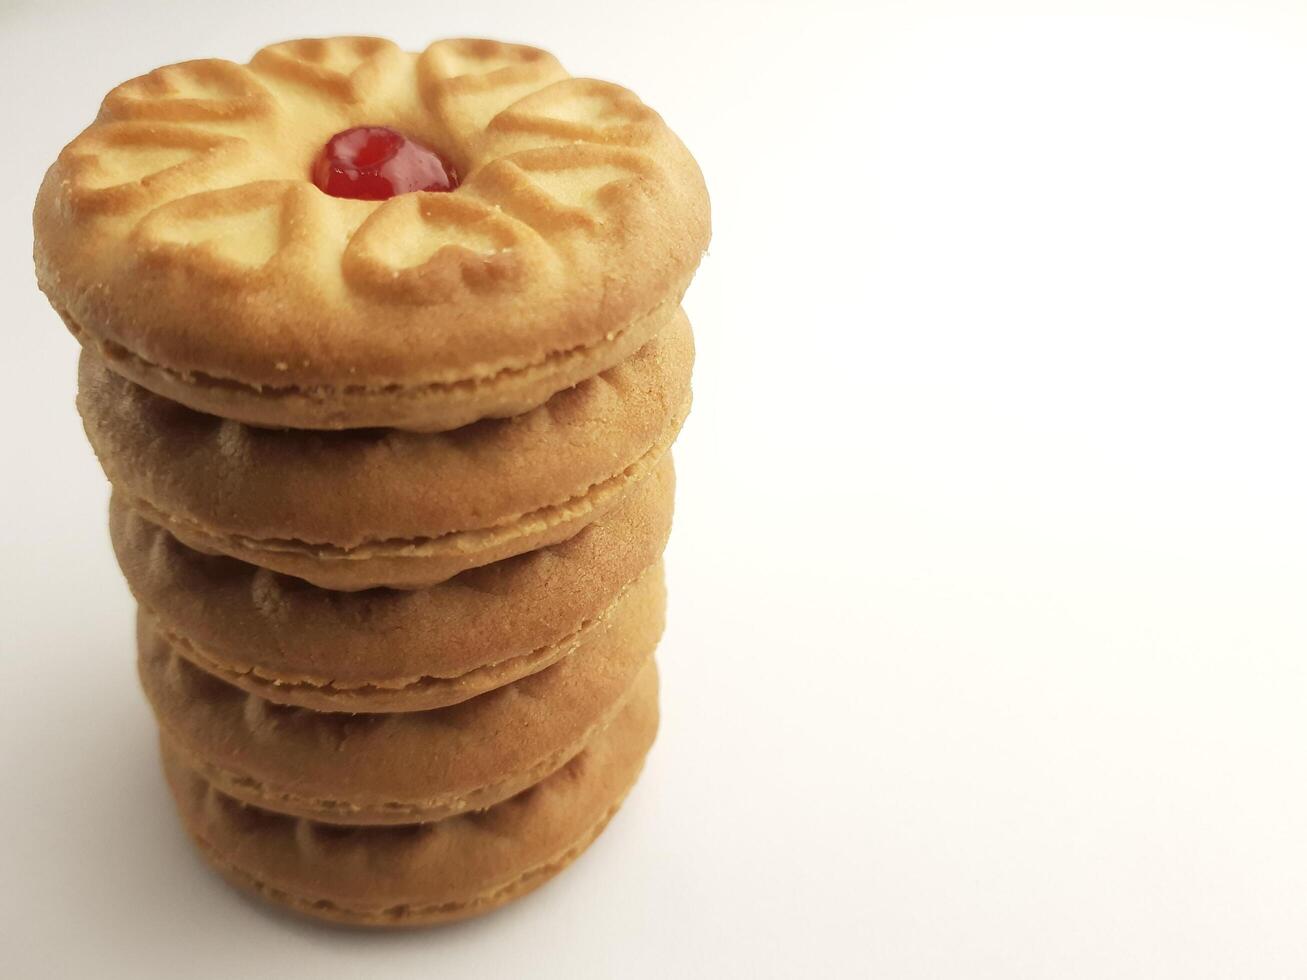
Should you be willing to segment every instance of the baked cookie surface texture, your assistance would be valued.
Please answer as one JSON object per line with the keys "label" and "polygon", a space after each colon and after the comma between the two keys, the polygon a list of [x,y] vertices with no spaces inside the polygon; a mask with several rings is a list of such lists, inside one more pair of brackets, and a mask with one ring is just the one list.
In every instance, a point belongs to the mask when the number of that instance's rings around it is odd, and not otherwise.
{"label": "baked cookie surface texture", "polygon": [[[571,77],[553,57],[539,49],[479,40],[439,40],[417,55],[375,37],[291,41],[262,49],[247,66],[211,59],[167,66],[110,91],[95,122],[63,150],[41,187],[35,210],[37,280],[81,343],[143,387],[199,410],[257,424],[318,428],[386,426],[434,430],[522,412],[633,353],[671,320],[708,240],[708,199],[696,164],[658,115],[619,85]],[[447,155],[463,180],[452,193],[408,193],[381,200],[347,199],[323,194],[309,179],[314,158],[333,135],[357,126],[388,126]]]}
{"label": "baked cookie surface texture", "polygon": [[438,40],[415,54],[377,37],[338,37],[273,43],[244,64],[212,59],[166,66],[117,86],[49,169],[34,206],[36,281],[81,347],[77,409],[112,490],[109,536],[137,605],[138,678],[158,724],[163,768],[182,823],[206,862],[237,887],[296,913],[350,926],[422,926],[476,916],[535,890],[576,859],[610,822],[635,784],[659,727],[656,651],[666,617],[663,551],[671,531],[675,480],[670,449],[690,411],[694,340],[681,301],[710,239],[708,194],[693,158],[656,112],[618,84],[571,76],[550,53],[523,45],[473,39]]}

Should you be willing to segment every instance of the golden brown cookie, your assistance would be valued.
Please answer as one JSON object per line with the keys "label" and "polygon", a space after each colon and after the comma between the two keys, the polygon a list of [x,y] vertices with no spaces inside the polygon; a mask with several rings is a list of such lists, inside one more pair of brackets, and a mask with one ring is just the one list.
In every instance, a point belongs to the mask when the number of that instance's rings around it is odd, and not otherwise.
{"label": "golden brown cookie", "polygon": [[133,592],[180,654],[227,682],[272,701],[326,711],[381,712],[422,710],[455,703],[543,669],[574,650],[589,632],[606,621],[622,592],[661,556],[671,525],[674,479],[670,456],[615,509],[566,542],[467,572],[428,590],[335,593],[225,557],[204,555],[183,546],[168,533],[120,506],[111,506],[110,529],[120,565]]}
{"label": "golden brown cookie", "polygon": [[164,746],[165,770],[185,826],[206,859],[231,882],[267,900],[306,915],[352,925],[407,926],[450,921],[487,912],[538,887],[574,860],[605,827],[635,781],[657,730],[657,676],[652,663],[643,670],[633,696],[614,721],[565,766],[536,785],[484,811],[459,815],[434,823],[389,827],[344,827],[276,814],[235,801],[212,787]]}
{"label": "golden brown cookie", "polygon": [[622,599],[607,622],[587,636],[576,651],[544,670],[454,706],[420,712],[364,715],[320,712],[276,705],[218,680],[177,655],[143,614],[138,623],[140,678],[167,742],[184,762],[225,794],[269,810],[344,824],[399,824],[437,820],[472,809],[484,809],[541,780],[572,758],[619,711],[643,665],[650,660],[662,630],[665,601],[661,565],[647,571]]}
{"label": "golden brown cookie", "polygon": [[392,429],[315,432],[259,429],[193,411],[154,395],[108,370],[95,356],[82,354],[78,402],[88,436],[119,497],[193,547],[229,555],[330,588],[415,587],[432,584],[468,568],[564,540],[611,507],[656,466],[677,433],[688,409],[693,346],[688,322],[679,314],[674,324],[629,359],[517,418],[485,421],[447,433],[412,433]]}
{"label": "golden brown cookie", "polygon": [[[33,217],[38,283],[79,340],[124,376],[166,397],[205,412],[256,424],[325,429],[377,426],[438,430],[520,413],[631,355],[669,322],[708,242],[709,202],[697,164],[659,116],[619,85],[571,77],[551,55],[537,49],[482,40],[444,40],[414,55],[383,39],[342,37],[285,42],[263,49],[246,65],[209,59],[164,67],[110,91],[95,122],[63,150],[41,187]],[[463,179],[454,191],[403,193],[384,201],[329,197],[309,179],[313,161],[333,134],[358,126],[389,126],[445,155]]]}

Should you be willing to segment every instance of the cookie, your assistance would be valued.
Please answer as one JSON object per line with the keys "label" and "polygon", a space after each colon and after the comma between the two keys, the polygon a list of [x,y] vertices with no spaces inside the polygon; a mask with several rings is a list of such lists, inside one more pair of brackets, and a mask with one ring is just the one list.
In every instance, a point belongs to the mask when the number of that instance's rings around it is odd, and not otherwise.
{"label": "cookie", "polygon": [[454,706],[420,712],[357,715],[279,706],[222,682],[177,655],[144,614],[138,621],[139,669],[142,684],[171,750],[224,794],[269,810],[342,824],[398,824],[438,820],[470,809],[484,809],[541,780],[572,758],[619,711],[643,665],[650,661],[662,630],[665,601],[661,566],[655,566],[628,591],[605,624],[588,635],[575,651],[547,669]]}
{"label": "cookie", "polygon": [[82,355],[78,400],[88,437],[117,493],[143,515],[200,550],[226,554],[330,588],[422,587],[469,568],[564,540],[617,503],[660,461],[688,412],[693,345],[688,322],[679,314],[673,324],[629,359],[515,419],[486,421],[447,433],[412,433],[392,429],[325,432],[260,429],[198,413],[166,400],[112,373],[94,355]]}
{"label": "cookie", "polygon": [[606,622],[620,595],[660,557],[671,527],[674,479],[670,456],[616,508],[566,542],[467,572],[427,590],[335,593],[225,557],[199,554],[116,502],[111,508],[110,527],[115,551],[130,588],[178,653],[225,681],[274,702],[328,711],[383,712],[421,710],[453,704],[543,669],[575,649],[587,633]]}
{"label": "cookie", "polygon": [[[95,121],[63,150],[43,181],[34,211],[37,282],[80,342],[125,377],[165,397],[204,412],[259,425],[325,429],[380,426],[443,431],[484,418],[517,415],[631,355],[670,323],[709,239],[709,207],[701,175],[693,159],[656,113],[619,85],[571,77],[551,55],[537,49],[483,40],[441,40],[415,55],[377,38],[342,37],[285,42],[260,50],[248,65],[208,59],[164,67],[112,90]],[[459,183],[451,192],[401,193],[380,201],[345,198],[315,187],[314,169],[335,136],[357,127],[387,127],[417,151],[446,162]]]}
{"label": "cookie", "polygon": [[444,922],[484,913],[533,890],[572,862],[606,826],[635,781],[657,730],[657,676],[652,664],[646,667],[627,706],[582,752],[542,782],[486,810],[431,823],[391,827],[345,827],[277,814],[236,801],[210,785],[164,745],[165,771],[183,823],[207,861],[234,884],[266,900],[305,915],[351,925],[394,927]]}

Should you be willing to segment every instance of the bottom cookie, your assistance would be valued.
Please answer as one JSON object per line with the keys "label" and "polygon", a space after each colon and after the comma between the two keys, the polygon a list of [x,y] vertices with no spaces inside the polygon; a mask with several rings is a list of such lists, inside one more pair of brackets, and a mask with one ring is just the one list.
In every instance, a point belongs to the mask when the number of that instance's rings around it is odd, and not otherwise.
{"label": "bottom cookie", "polygon": [[184,825],[207,860],[232,883],[268,901],[317,918],[358,926],[403,927],[451,921],[485,913],[535,889],[571,863],[600,834],[634,783],[658,730],[657,671],[651,663],[643,669],[631,699],[610,725],[566,765],[536,785],[484,811],[470,812],[433,823],[383,827],[348,827],[276,814],[227,798],[164,747],[164,768]]}

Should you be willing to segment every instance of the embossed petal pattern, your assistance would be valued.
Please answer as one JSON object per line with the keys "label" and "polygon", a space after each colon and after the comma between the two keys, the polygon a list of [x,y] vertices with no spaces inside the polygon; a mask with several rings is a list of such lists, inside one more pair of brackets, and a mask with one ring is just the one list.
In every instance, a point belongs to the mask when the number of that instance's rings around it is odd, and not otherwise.
{"label": "embossed petal pattern", "polygon": [[[195,408],[259,423],[323,427],[387,424],[444,429],[487,415],[513,414],[621,358],[668,320],[707,242],[707,200],[696,165],[656,114],[619,85],[570,77],[553,57],[539,49],[479,40],[440,40],[415,56],[382,39],[346,37],[285,42],[261,49],[247,67],[213,59],[164,67],[111,90],[95,123],[65,149],[43,185],[36,212],[38,279],[83,342],[114,350],[116,371]],[[309,182],[309,163],[332,133],[364,123],[391,126],[449,155],[465,182],[449,195],[413,193],[383,203],[322,196]]]}

